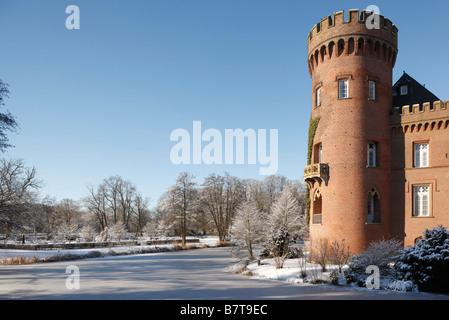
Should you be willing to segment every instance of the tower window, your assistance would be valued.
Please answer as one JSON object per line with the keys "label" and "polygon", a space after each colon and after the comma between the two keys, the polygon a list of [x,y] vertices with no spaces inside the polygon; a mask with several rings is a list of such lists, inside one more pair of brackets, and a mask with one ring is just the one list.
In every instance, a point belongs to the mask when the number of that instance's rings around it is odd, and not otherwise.
{"label": "tower window", "polygon": [[313,204],[313,209],[312,224],[318,225],[322,224],[322,198],[320,190],[318,189],[315,193]]}
{"label": "tower window", "polygon": [[316,91],[316,105],[317,107],[321,106],[321,88],[318,88]]}
{"label": "tower window", "polygon": [[372,188],[368,194],[368,198],[367,219],[367,223],[381,223],[380,201],[380,197],[378,191],[374,188]]}
{"label": "tower window", "polygon": [[377,160],[376,162],[377,154],[377,143],[373,142],[369,142],[367,148],[367,165],[370,167],[376,167],[377,165]]}
{"label": "tower window", "polygon": [[314,146],[314,163],[322,163],[322,144],[320,143]]}
{"label": "tower window", "polygon": [[346,79],[344,80],[339,80],[339,98],[341,99],[345,99],[349,97],[348,94],[348,80]]}
{"label": "tower window", "polygon": [[369,84],[369,100],[376,100],[376,83],[374,81],[370,81]]}
{"label": "tower window", "polygon": [[424,168],[429,167],[429,143],[420,143],[414,145],[414,167],[417,168]]}
{"label": "tower window", "polygon": [[418,187],[414,187],[414,201],[413,216],[418,217],[428,217],[430,214],[430,190],[429,186],[420,186]]}

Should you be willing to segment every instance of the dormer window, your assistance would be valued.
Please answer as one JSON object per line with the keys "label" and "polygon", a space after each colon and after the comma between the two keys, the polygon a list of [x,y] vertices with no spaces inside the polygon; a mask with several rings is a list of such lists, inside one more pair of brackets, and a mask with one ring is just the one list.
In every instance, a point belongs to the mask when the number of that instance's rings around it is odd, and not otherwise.
{"label": "dormer window", "polygon": [[400,93],[402,96],[407,95],[408,95],[408,85],[404,85],[400,87]]}

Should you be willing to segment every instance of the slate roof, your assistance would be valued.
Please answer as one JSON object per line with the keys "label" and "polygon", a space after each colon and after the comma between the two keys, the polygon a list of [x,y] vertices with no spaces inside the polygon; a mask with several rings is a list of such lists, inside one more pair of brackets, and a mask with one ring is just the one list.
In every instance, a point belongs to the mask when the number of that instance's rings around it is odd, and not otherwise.
{"label": "slate roof", "polygon": [[[402,107],[407,105],[422,104],[428,102],[432,103],[439,100],[441,100],[431,92],[424,86],[419,83],[409,75],[405,71],[402,76],[396,83],[393,87],[393,107]],[[408,86],[408,94],[404,95],[401,95],[401,86]]]}

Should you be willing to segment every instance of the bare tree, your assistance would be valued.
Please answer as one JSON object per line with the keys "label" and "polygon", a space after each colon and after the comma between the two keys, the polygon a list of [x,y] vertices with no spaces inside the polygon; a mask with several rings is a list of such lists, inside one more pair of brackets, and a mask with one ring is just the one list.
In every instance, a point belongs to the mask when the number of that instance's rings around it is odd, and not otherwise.
{"label": "bare tree", "polygon": [[115,225],[121,221],[129,231],[130,227],[134,227],[137,234],[141,231],[146,222],[143,217],[148,214],[148,200],[138,193],[136,186],[131,182],[119,176],[113,176],[106,179],[96,188],[92,186],[88,186],[89,194],[84,200],[85,204],[89,211],[95,215],[99,226],[99,230],[104,230],[106,227]]}
{"label": "bare tree", "polygon": [[90,212],[95,216],[98,223],[99,231],[101,231],[108,227],[107,208],[105,193],[105,189],[103,185],[101,185],[95,190],[93,186],[88,187],[89,192],[88,196],[84,198],[84,202],[87,209]]}
{"label": "bare tree", "polygon": [[[0,152],[4,152],[6,148],[13,147],[9,144],[9,140],[6,134],[6,131],[13,132],[17,130],[18,125],[14,116],[8,111],[5,113],[0,113]],[[0,109],[4,104],[4,100],[8,97],[9,93],[8,85],[0,80]]]}
{"label": "bare tree", "polygon": [[14,229],[23,229],[31,219],[28,214],[28,209],[31,204],[36,202],[36,191],[42,186],[42,182],[36,178],[36,168],[26,168],[24,161],[20,159],[11,160],[1,159],[0,162],[0,226],[4,231],[9,232]]}
{"label": "bare tree", "polygon": [[330,246],[329,239],[326,237],[322,237],[320,238],[319,238],[313,243],[310,251],[309,258],[312,262],[318,263],[321,267],[323,273],[327,270],[327,263],[329,262],[330,256]]}
{"label": "bare tree", "polygon": [[143,230],[145,226],[150,220],[150,214],[149,205],[150,199],[148,198],[144,198],[139,192],[134,199],[135,216],[134,223],[136,231],[136,235],[141,234],[142,234]]}
{"label": "bare tree", "polygon": [[329,259],[332,264],[337,265],[340,273],[342,272],[342,267],[347,264],[350,258],[351,258],[351,254],[349,250],[349,246],[345,244],[345,238],[340,241],[334,240],[331,245],[329,249]]}
{"label": "bare tree", "polygon": [[225,176],[221,176],[214,174],[212,174],[206,177],[202,185],[201,194],[201,204],[207,212],[211,215],[218,233],[219,241],[226,241],[233,217],[237,207],[244,200],[244,186],[241,181],[241,180],[226,173]]}

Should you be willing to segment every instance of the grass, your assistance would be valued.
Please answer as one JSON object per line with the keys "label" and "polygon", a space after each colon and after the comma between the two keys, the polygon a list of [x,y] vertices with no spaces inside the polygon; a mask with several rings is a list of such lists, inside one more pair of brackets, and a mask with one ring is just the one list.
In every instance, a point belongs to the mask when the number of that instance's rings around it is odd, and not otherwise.
{"label": "grass", "polygon": [[9,258],[3,258],[0,263],[0,265],[17,265],[39,263],[52,262],[65,261],[80,260],[90,258],[99,258],[107,256],[116,256],[129,255],[142,254],[155,253],[175,251],[184,250],[189,250],[199,248],[208,248],[208,245],[202,244],[198,246],[192,245],[182,245],[179,243],[175,243],[172,248],[170,247],[164,247],[144,248],[132,249],[124,251],[119,251],[109,250],[106,254],[99,251],[91,251],[86,254],[73,254],[69,253],[63,254],[57,254],[45,257],[41,259],[35,256],[31,257],[18,256]]}

